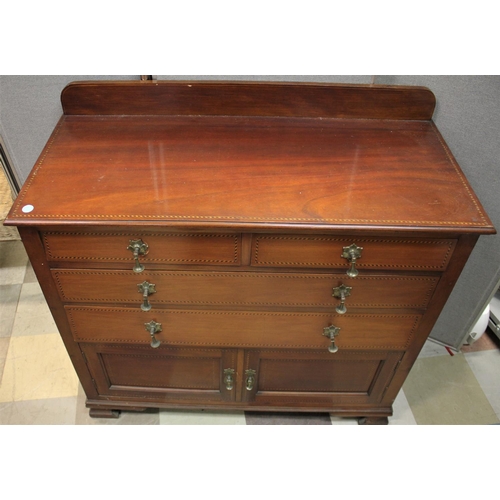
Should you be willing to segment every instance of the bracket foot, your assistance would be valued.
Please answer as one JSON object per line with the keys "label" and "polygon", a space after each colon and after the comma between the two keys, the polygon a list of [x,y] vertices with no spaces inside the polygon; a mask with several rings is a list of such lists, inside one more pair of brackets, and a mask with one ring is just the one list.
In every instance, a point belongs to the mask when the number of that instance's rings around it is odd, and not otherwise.
{"label": "bracket foot", "polygon": [[95,418],[119,418],[120,414],[119,410],[106,409],[102,408],[90,408],[89,413],[90,417]]}
{"label": "bracket foot", "polygon": [[362,417],[358,419],[358,425],[388,425],[388,417]]}

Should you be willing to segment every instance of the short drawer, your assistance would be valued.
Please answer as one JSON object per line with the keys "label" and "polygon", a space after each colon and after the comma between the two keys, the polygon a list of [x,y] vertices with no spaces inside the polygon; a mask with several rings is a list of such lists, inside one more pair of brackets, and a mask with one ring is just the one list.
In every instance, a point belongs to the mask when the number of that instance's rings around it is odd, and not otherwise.
{"label": "short drawer", "polygon": [[345,304],[347,308],[426,308],[439,279],[431,276],[372,276],[366,275],[350,278],[344,274],[257,273],[251,272],[159,271],[145,271],[138,276],[134,271],[70,269],[53,269],[52,273],[62,300],[68,302],[133,303],[140,307],[142,303],[141,284],[146,282],[154,286],[154,291],[147,299],[152,308],[165,305],[201,305],[221,307],[228,306],[240,306],[325,307],[333,309],[340,305],[340,297],[334,297],[334,291],[343,285],[348,288]]}
{"label": "short drawer", "polygon": [[330,341],[324,334],[324,329],[333,324],[341,329],[335,340],[339,349],[394,349],[403,350],[408,347],[419,323],[420,314],[362,314],[334,315],[327,313],[305,312],[264,312],[242,311],[186,310],[159,310],[146,313],[137,309],[119,308],[65,306],[74,338],[78,342],[95,342],[148,344],[152,340],[145,324],[152,321],[161,324],[161,331],[155,334],[155,338],[167,346],[271,347],[318,348],[328,349]]}
{"label": "short drawer", "polygon": [[379,270],[403,270],[442,271],[446,269],[457,241],[453,239],[425,239],[393,238],[389,239],[379,238],[282,235],[256,235],[253,240],[252,255],[252,265],[266,267],[344,268],[348,269],[350,265],[347,259],[342,257],[343,248],[354,244],[362,248],[361,257],[357,259],[356,268],[360,270],[366,269]]}
{"label": "short drawer", "polygon": [[133,251],[128,249],[131,242],[140,240],[147,245],[146,253],[139,255],[139,261],[147,266],[147,264],[218,265],[239,265],[241,256],[241,235],[218,233],[210,234],[184,233],[146,233],[138,231],[122,233],[94,232],[90,233],[82,232],[43,232],[42,237],[48,261],[76,261],[102,263],[123,263],[124,267],[132,269],[134,265],[134,258]]}

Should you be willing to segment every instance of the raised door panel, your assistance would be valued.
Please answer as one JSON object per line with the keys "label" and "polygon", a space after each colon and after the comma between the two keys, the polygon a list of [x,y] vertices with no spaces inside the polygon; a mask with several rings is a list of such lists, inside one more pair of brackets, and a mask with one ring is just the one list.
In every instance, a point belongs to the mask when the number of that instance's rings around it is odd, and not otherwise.
{"label": "raised door panel", "polygon": [[244,364],[243,400],[248,404],[259,406],[295,406],[312,407],[321,406],[325,408],[336,405],[379,403],[395,371],[397,364],[403,353],[378,351],[372,352],[350,352],[346,351],[333,354],[315,351],[260,350],[258,351],[247,351]]}
{"label": "raised door panel", "polygon": [[102,344],[85,345],[81,346],[87,360],[90,371],[95,381],[100,396],[136,398],[144,400],[158,400],[174,403],[178,402],[213,403],[225,401],[233,401],[235,397],[234,386],[230,388],[224,379],[226,369],[236,370],[236,351],[226,351],[218,349],[204,349],[204,350],[161,347],[157,349],[137,347],[132,348]]}

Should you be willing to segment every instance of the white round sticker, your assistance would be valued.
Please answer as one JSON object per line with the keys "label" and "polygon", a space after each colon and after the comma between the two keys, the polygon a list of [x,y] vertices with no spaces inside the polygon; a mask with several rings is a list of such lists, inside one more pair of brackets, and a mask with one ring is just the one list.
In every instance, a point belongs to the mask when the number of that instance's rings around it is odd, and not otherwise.
{"label": "white round sticker", "polygon": [[22,207],[22,212],[25,213],[29,213],[33,211],[34,210],[34,206],[32,205],[26,205]]}

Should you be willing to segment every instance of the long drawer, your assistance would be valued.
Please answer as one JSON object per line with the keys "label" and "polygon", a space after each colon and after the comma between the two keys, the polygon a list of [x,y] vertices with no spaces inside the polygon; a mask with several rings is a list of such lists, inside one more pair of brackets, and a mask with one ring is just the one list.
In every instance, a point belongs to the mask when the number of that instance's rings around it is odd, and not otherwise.
{"label": "long drawer", "polygon": [[431,276],[370,276],[366,275],[350,278],[343,274],[256,273],[242,272],[146,271],[139,276],[131,271],[107,270],[93,270],[53,269],[52,274],[58,287],[61,299],[66,302],[136,303],[139,308],[145,288],[140,284],[145,282],[154,285],[154,292],[147,298],[152,307],[164,305],[251,306],[326,307],[334,308],[340,304],[340,293],[333,291],[343,285],[349,288],[345,303],[348,308],[426,308],[439,279]]}
{"label": "long drawer", "polygon": [[136,308],[124,308],[80,306],[65,306],[74,339],[78,342],[97,342],[146,344],[151,342],[150,332],[145,324],[153,321],[161,325],[161,329],[154,337],[162,343],[171,346],[268,347],[329,349],[330,339],[323,333],[332,324],[341,330],[334,340],[339,349],[394,349],[403,350],[408,347],[419,323],[420,314],[355,314],[339,315],[315,312],[264,312],[242,311],[190,310],[175,309],[150,311],[146,313]]}

